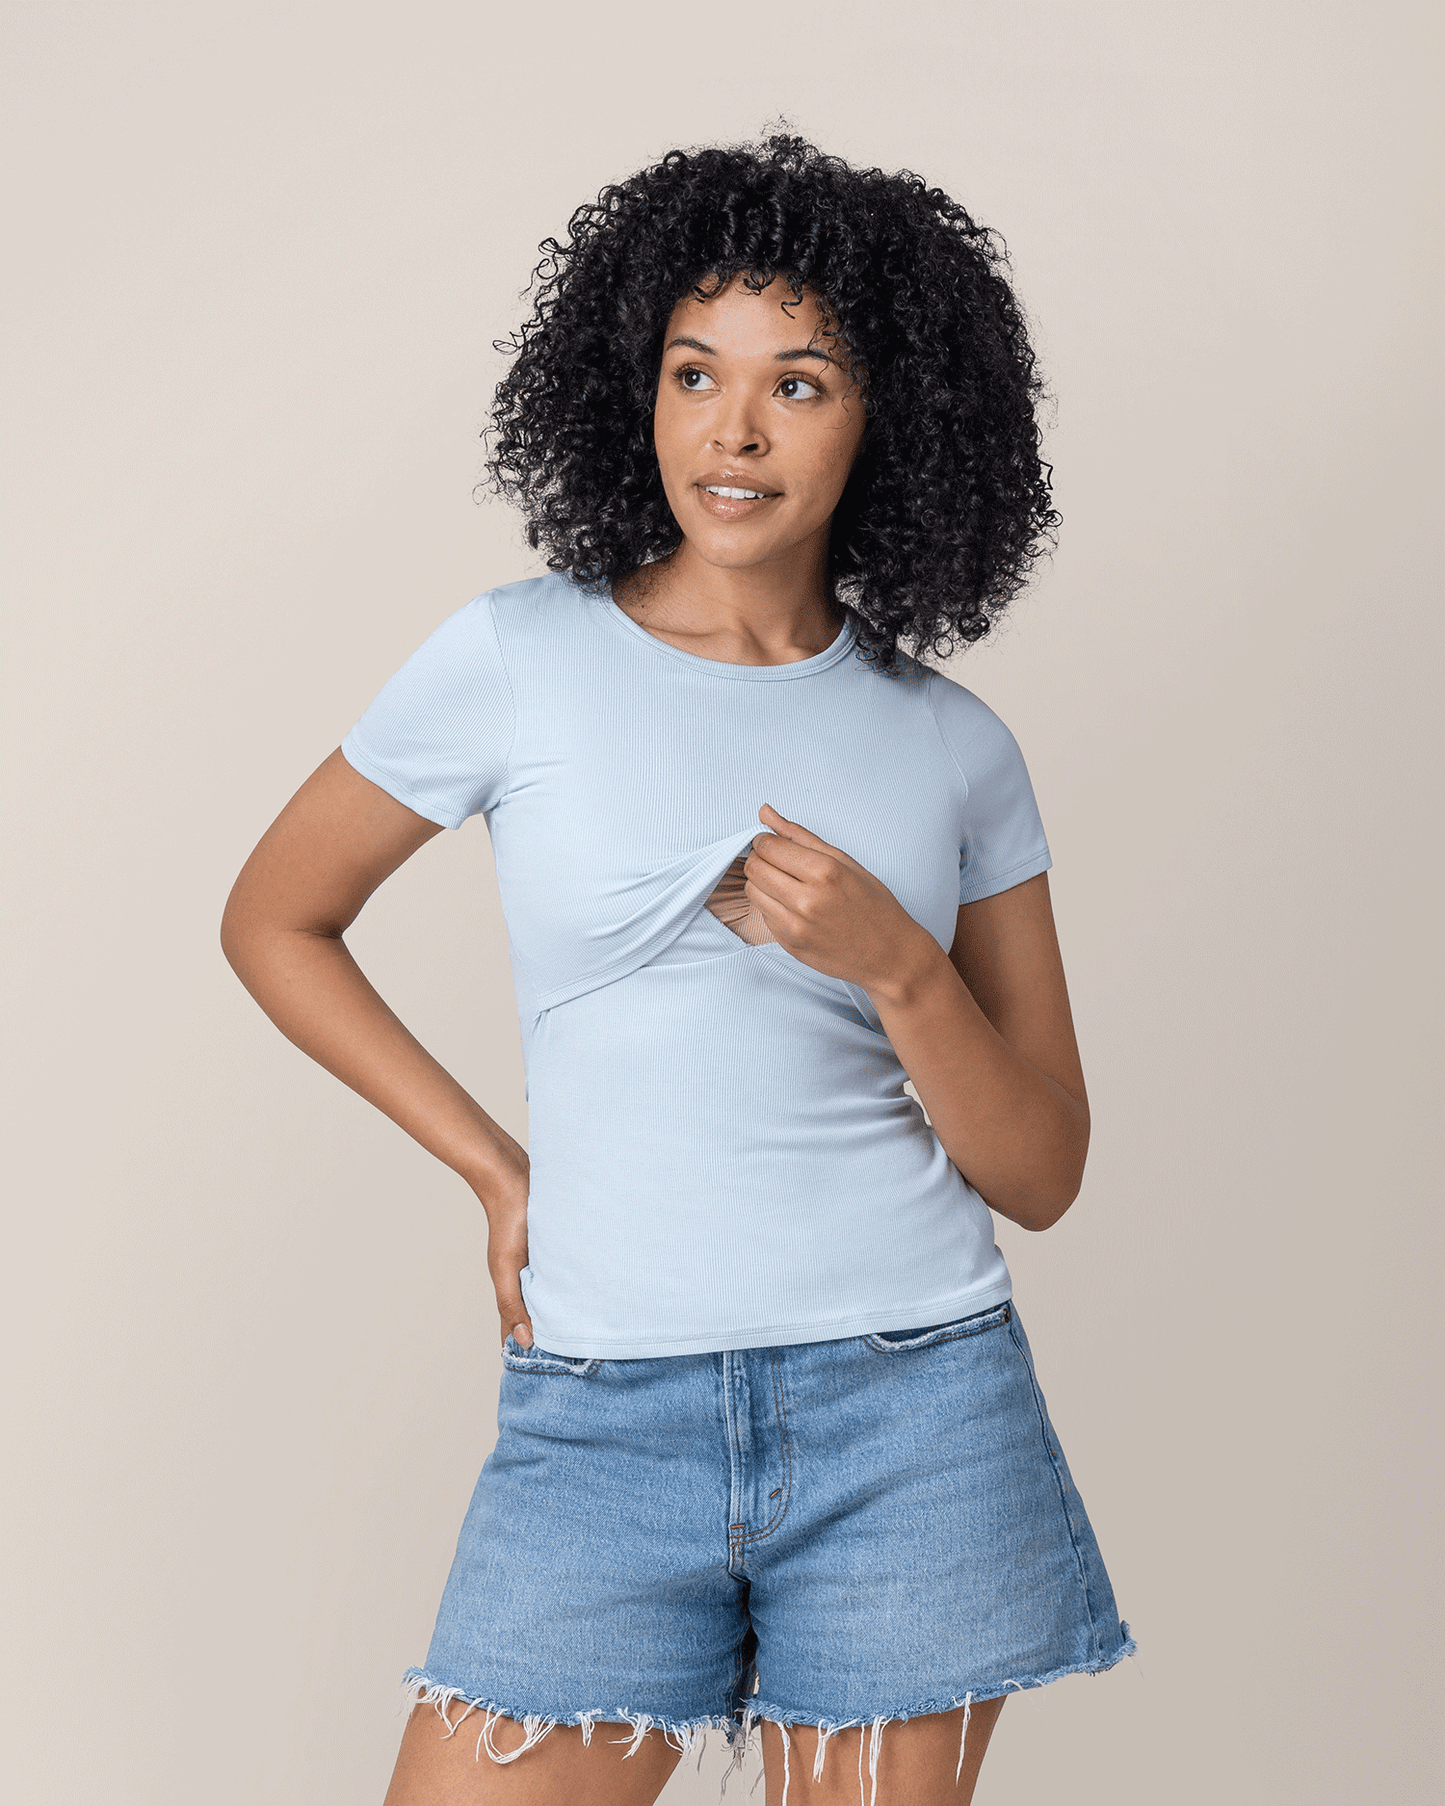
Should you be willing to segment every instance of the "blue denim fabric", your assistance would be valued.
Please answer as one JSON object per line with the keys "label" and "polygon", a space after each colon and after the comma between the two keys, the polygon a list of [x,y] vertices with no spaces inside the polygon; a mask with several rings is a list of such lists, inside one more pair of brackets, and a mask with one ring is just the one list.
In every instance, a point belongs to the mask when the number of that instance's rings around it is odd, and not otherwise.
{"label": "blue denim fabric", "polygon": [[[738,1764],[757,1720],[820,1725],[817,1768],[833,1731],[872,1724],[875,1755],[883,1723],[968,1705],[1073,1672],[1106,1670],[1135,1649],[1046,1407],[1015,1301],[943,1325],[779,1347],[637,1359],[578,1358],[506,1341],[495,1447],[485,1463],[466,1516],[424,1667],[406,1673],[408,1694],[452,1719],[454,1701],[483,1713],[477,1751],[514,1760],[556,1724],[629,1723],[633,1748],[654,1727],[686,1753],[709,1727],[723,1730]],[[499,1713],[521,1722],[527,1740],[513,1752],[498,1751],[491,1730]]]}

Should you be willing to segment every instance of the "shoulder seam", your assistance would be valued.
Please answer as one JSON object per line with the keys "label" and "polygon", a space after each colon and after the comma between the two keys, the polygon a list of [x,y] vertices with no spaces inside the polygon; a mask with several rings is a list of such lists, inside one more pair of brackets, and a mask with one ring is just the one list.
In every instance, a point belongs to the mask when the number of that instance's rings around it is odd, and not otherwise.
{"label": "shoulder seam", "polygon": [[509,667],[495,608],[495,590],[488,590],[485,595],[489,619],[497,649],[499,661],[506,684],[511,703],[512,723],[503,770],[503,785],[498,797],[499,803],[510,789],[511,761],[517,736],[519,712],[516,693]]}
{"label": "shoulder seam", "polygon": [[939,739],[959,776],[964,788],[964,802],[968,799],[970,788],[968,780],[957,755],[950,743],[938,715],[934,702],[934,684],[940,675],[930,666],[925,666],[928,676],[926,691],[929,712]]}

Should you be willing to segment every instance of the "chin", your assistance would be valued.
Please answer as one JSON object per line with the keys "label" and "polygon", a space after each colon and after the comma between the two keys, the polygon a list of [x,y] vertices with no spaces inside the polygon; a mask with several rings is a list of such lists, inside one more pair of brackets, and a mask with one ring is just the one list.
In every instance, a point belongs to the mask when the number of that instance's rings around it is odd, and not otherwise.
{"label": "chin", "polygon": [[777,555],[778,548],[763,546],[745,546],[737,544],[719,545],[709,544],[700,540],[693,540],[693,549],[705,564],[718,569],[743,569],[768,562]]}

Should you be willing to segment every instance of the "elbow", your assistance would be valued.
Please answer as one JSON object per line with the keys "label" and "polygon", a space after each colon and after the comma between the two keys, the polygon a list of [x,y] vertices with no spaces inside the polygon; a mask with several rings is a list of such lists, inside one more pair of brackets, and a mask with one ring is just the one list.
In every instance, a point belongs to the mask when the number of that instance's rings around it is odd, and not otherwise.
{"label": "elbow", "polygon": [[1035,1196],[1014,1220],[1031,1232],[1040,1233],[1055,1225],[1068,1210],[1077,1197],[1079,1188],[1076,1184],[1072,1189]]}
{"label": "elbow", "polygon": [[250,989],[249,978],[263,958],[278,924],[269,919],[252,894],[248,893],[243,874],[234,885],[225,905],[219,926],[219,943],[223,956],[242,983]]}
{"label": "elbow", "polygon": [[258,986],[269,982],[270,976],[288,967],[298,948],[311,948],[319,942],[342,942],[343,923],[310,923],[289,918],[245,886],[244,873],[232,890],[222,914],[218,937],[222,954],[245,988],[257,996]]}
{"label": "elbow", "polygon": [[232,969],[240,976],[246,963],[246,953],[249,941],[247,913],[238,896],[240,886],[239,881],[228,897],[219,926],[219,942],[223,955]]}
{"label": "elbow", "polygon": [[232,908],[231,900],[229,900],[222,915],[219,928],[219,942],[223,955],[233,970],[237,970],[240,956],[242,939]]}
{"label": "elbow", "polygon": [[1090,1126],[1087,1107],[1081,1103],[1070,1114],[1068,1133],[1062,1138],[1050,1171],[1040,1177],[1016,1203],[1016,1208],[1008,1213],[1022,1228],[1038,1233],[1054,1226],[1075,1202],[1081,1190],[1089,1142]]}
{"label": "elbow", "polygon": [[1024,1188],[1014,1188],[1005,1195],[1001,1192],[980,1193],[989,1207],[1024,1229],[1036,1233],[1044,1231],[1058,1222],[1074,1202],[1080,1189],[1079,1179],[1075,1178],[1065,1182],[1049,1183],[1038,1181]]}

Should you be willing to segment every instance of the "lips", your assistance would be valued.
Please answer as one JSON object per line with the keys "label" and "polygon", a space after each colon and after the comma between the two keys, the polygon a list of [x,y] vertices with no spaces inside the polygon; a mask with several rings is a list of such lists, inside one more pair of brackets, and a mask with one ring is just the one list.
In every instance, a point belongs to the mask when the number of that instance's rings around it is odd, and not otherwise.
{"label": "lips", "polygon": [[695,480],[700,488],[735,488],[759,493],[766,498],[774,497],[778,492],[755,472],[738,467],[716,467]]}
{"label": "lips", "polygon": [[708,473],[695,484],[700,506],[704,512],[719,520],[734,521],[747,518],[760,511],[777,498],[778,493],[744,473],[724,470]]}

